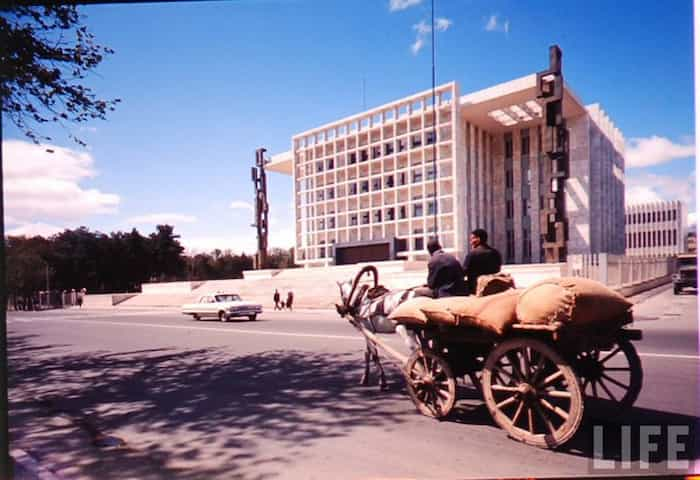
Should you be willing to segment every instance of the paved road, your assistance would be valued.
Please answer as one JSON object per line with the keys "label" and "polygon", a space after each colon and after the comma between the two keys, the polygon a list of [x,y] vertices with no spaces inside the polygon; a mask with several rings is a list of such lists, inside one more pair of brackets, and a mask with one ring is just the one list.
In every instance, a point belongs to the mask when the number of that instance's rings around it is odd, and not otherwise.
{"label": "paved road", "polygon": [[[644,387],[635,407],[628,414],[604,421],[587,418],[572,442],[558,452],[546,451],[514,442],[495,426],[481,400],[468,383],[460,391],[462,399],[452,419],[440,422],[418,415],[405,392],[400,372],[387,364],[391,384],[388,392],[358,386],[363,342],[347,324],[330,312],[267,312],[256,322],[195,322],[169,310],[83,310],[11,313],[8,320],[11,384],[12,447],[23,448],[68,478],[262,479],[267,478],[465,478],[469,477],[622,474],[641,471],[639,448],[631,448],[631,470],[618,461],[605,471],[593,468],[594,432],[602,427],[604,459],[621,459],[625,425],[629,425],[633,445],[637,445],[641,425],[660,425],[663,437],[655,437],[661,452],[651,456],[650,471],[667,471],[667,427],[688,429],[690,435],[677,437],[685,457],[696,458],[695,433],[698,421],[698,351],[697,296],[675,296],[665,287],[638,299],[634,315],[646,338],[637,344],[644,370]],[[391,342],[400,348],[399,339],[391,335]]]}

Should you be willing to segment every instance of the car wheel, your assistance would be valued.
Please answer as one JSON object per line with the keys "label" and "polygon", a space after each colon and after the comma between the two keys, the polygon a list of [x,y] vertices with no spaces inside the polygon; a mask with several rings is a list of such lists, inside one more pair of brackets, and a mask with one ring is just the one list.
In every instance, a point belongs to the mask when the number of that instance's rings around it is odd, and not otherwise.
{"label": "car wheel", "polygon": [[200,320],[200,316],[196,314],[193,314],[192,316],[193,320],[198,321]]}
{"label": "car wheel", "polygon": [[218,316],[220,321],[223,322],[227,322],[229,319],[229,317],[224,311],[220,311]]}
{"label": "car wheel", "polygon": [[255,314],[248,316],[250,322],[251,321],[255,321],[257,317],[257,315]]}
{"label": "car wheel", "polygon": [[675,287],[674,285],[674,295],[678,295],[680,293],[681,289],[679,287]]}

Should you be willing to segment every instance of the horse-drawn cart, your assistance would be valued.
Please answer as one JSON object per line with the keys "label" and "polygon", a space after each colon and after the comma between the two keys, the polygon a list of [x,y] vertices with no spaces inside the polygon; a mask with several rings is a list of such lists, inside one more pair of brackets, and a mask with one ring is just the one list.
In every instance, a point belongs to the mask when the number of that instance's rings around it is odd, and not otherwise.
{"label": "horse-drawn cart", "polygon": [[444,418],[450,414],[457,399],[457,380],[468,377],[481,394],[494,421],[514,439],[543,448],[556,448],[573,437],[581,423],[585,406],[595,413],[615,413],[631,406],[636,400],[642,386],[642,367],[632,341],[641,339],[641,331],[628,328],[633,318],[629,310],[619,321],[610,322],[610,328],[582,329],[568,324],[534,325],[515,323],[500,335],[474,326],[447,325],[429,322],[423,325],[405,324],[419,344],[410,356],[403,355],[370,330],[364,322],[352,317],[349,321],[375,346],[379,348],[401,365],[411,399],[422,414],[436,418]]}

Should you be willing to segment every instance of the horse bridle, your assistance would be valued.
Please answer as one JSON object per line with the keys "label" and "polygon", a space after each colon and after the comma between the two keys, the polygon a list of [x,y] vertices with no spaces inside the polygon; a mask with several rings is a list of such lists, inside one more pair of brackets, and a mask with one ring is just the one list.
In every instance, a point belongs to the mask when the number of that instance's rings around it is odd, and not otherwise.
{"label": "horse bridle", "polygon": [[378,272],[376,267],[372,265],[369,265],[362,268],[357,274],[353,282],[350,292],[347,297],[347,299],[343,299],[343,306],[337,305],[336,304],[339,315],[354,315],[357,311],[358,305],[356,305],[363,294],[367,291],[368,287],[364,284],[357,297],[353,300],[354,295],[360,280],[363,275],[368,272],[373,275],[375,289],[378,285]]}

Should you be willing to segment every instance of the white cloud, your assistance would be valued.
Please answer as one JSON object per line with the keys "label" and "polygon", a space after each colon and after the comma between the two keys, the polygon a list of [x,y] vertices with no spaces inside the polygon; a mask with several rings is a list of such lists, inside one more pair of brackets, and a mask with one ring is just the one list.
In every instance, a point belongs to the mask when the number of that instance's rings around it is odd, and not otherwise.
{"label": "white cloud", "polygon": [[[411,28],[416,31],[416,39],[410,48],[413,55],[416,55],[425,45],[426,37],[431,34],[431,26],[424,20],[422,20]],[[435,20],[435,27],[438,32],[444,32],[453,24],[452,20],[442,17]]]}
{"label": "white cloud", "polygon": [[673,142],[667,138],[654,135],[647,138],[633,138],[628,140],[626,148],[626,166],[629,168],[635,168],[661,164],[669,162],[675,159],[691,157],[695,155],[695,146],[693,141],[682,144]]}
{"label": "white cloud", "polygon": [[416,40],[411,46],[411,52],[415,55],[421,50],[424,45],[424,41],[423,38],[418,37]]}
{"label": "white cloud", "polygon": [[15,228],[10,229],[5,232],[7,236],[25,236],[29,237],[36,236],[41,236],[47,238],[53,235],[61,232],[65,230],[64,228],[39,222],[37,223],[27,223]]}
{"label": "white cloud", "polygon": [[251,211],[251,212],[255,210],[252,204],[248,202],[244,201],[233,201],[230,205],[231,210],[232,209],[242,209]]}
{"label": "white cloud", "polygon": [[438,32],[443,32],[447,30],[452,24],[453,23],[450,19],[444,18],[437,18],[435,22],[435,27]]}
{"label": "white cloud", "polygon": [[416,5],[420,4],[422,0],[390,0],[389,4],[389,8],[391,12],[404,10]]}
{"label": "white cloud", "polygon": [[175,225],[183,223],[192,223],[197,221],[196,217],[189,215],[173,213],[154,213],[156,214],[151,214],[129,217],[125,223],[141,225],[143,224],[160,225],[166,224]]}
{"label": "white cloud", "polygon": [[639,174],[632,176],[628,176],[625,181],[626,186],[625,201],[627,205],[665,200],[680,200],[686,203],[689,211],[695,211],[695,172],[693,171],[688,177],[676,177],[646,173]]}
{"label": "white cloud", "polygon": [[510,22],[507,18],[501,22],[498,14],[492,14],[486,21],[484,28],[486,31],[493,32],[503,32],[508,34],[510,29]]}
{"label": "white cloud", "polygon": [[120,197],[115,194],[106,193],[94,188],[85,188],[81,184],[84,180],[97,176],[91,154],[51,145],[39,145],[17,140],[3,141],[5,208],[6,214],[16,223],[22,225],[36,224],[38,219],[54,223],[78,222],[90,215],[115,213],[120,202]]}

